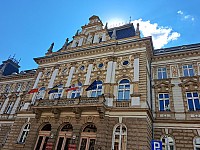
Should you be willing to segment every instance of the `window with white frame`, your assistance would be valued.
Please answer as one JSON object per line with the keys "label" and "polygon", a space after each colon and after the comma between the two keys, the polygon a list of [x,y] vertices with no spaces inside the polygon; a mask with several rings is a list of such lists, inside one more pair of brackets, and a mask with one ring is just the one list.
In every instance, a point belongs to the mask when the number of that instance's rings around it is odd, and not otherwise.
{"label": "window with white frame", "polygon": [[169,97],[169,93],[160,93],[158,94],[159,106],[159,111],[170,111],[170,104]]}
{"label": "window with white frame", "polygon": [[26,124],[21,131],[20,136],[18,140],[18,143],[25,143],[25,141],[30,130],[30,124]]}
{"label": "window with white frame", "polygon": [[0,102],[0,110],[3,104],[3,102]]}
{"label": "window with white frame", "polygon": [[53,93],[53,97],[52,95],[53,99],[59,99],[62,95],[63,88],[63,84],[59,84],[61,85],[58,85],[58,92],[57,93]]}
{"label": "window with white frame", "polygon": [[10,85],[7,84],[5,87],[5,91],[4,89],[5,93],[11,92],[10,91],[11,88]]}
{"label": "window with white frame", "polygon": [[166,79],[167,77],[167,71],[165,67],[159,67],[158,70],[158,79]]}
{"label": "window with white frame", "polygon": [[195,139],[194,137],[194,150],[200,150],[200,137],[196,137]]}
{"label": "window with white frame", "polygon": [[73,98],[80,97],[81,91],[82,83],[79,82],[76,86],[75,84],[75,88],[76,89],[72,90],[71,94],[71,98]]}
{"label": "window with white frame", "polygon": [[183,76],[185,77],[190,76],[194,76],[194,70],[192,65],[184,65],[183,68]]}
{"label": "window with white frame", "polygon": [[161,138],[162,144],[162,150],[175,150],[175,144],[174,140],[171,136],[167,135],[166,135]]}
{"label": "window with white frame", "polygon": [[129,100],[130,98],[130,81],[128,79],[124,79],[120,81],[118,87],[118,98],[119,102],[121,100]]}
{"label": "window with white frame", "polygon": [[22,84],[20,83],[18,83],[16,87],[16,92],[20,92],[21,88],[22,88]]}
{"label": "window with white frame", "polygon": [[113,132],[112,143],[112,150],[126,150],[127,140],[127,129],[125,125],[123,124],[117,124],[114,128]]}
{"label": "window with white frame", "polygon": [[27,91],[29,91],[31,84],[30,80],[28,83],[27,81],[26,90]]}
{"label": "window with white frame", "polygon": [[10,114],[13,106],[14,104],[14,102],[9,102],[8,106],[7,107],[5,112],[6,114]]}
{"label": "window with white frame", "polygon": [[91,97],[97,97],[101,95],[102,95],[102,81],[98,80],[99,81],[96,81],[97,86],[96,89],[91,90]]}
{"label": "window with white frame", "polygon": [[43,99],[45,94],[45,87],[41,87],[38,92],[36,96],[36,99]]}
{"label": "window with white frame", "polygon": [[21,101],[18,108],[18,111],[22,111],[21,110],[24,105],[24,103],[25,102]]}
{"label": "window with white frame", "polygon": [[195,111],[200,110],[200,105],[199,96],[198,92],[186,92],[186,96],[188,105],[188,110],[191,111]]}
{"label": "window with white frame", "polygon": [[200,63],[198,63],[198,75],[200,75]]}

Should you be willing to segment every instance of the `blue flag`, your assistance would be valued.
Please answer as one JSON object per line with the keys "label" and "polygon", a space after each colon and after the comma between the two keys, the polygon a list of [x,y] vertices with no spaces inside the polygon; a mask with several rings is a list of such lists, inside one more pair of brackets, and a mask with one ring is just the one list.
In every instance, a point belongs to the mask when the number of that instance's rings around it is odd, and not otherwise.
{"label": "blue flag", "polygon": [[58,85],[54,86],[48,93],[49,94],[53,93],[57,93],[58,91]]}
{"label": "blue flag", "polygon": [[88,91],[92,90],[97,89],[97,81],[96,80],[90,85],[89,86],[86,90],[87,91]]}

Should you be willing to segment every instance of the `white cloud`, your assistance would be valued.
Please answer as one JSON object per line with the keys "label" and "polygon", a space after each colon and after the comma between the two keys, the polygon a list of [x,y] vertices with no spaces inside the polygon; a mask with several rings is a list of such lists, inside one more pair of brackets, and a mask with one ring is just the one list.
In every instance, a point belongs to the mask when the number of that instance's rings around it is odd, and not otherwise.
{"label": "white cloud", "polygon": [[139,23],[141,32],[144,37],[151,36],[152,36],[153,43],[155,48],[157,49],[161,48],[165,45],[169,43],[171,41],[176,40],[180,37],[180,33],[176,32],[175,32],[171,29],[173,28],[160,26],[156,23],[152,23],[148,20],[149,21],[143,21],[142,19],[138,19],[133,21],[132,22],[136,28],[136,24]]}
{"label": "white cloud", "polygon": [[183,15],[183,13],[180,9],[177,13]]}
{"label": "white cloud", "polygon": [[194,21],[196,19],[191,15],[187,15],[189,14],[185,15],[186,14],[182,11],[180,9],[177,13],[180,15],[183,20],[189,20]]}

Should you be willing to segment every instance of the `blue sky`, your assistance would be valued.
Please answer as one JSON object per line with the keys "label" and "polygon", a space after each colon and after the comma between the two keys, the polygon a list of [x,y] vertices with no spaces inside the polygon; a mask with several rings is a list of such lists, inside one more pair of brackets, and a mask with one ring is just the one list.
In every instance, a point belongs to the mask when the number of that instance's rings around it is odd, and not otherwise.
{"label": "blue sky", "polygon": [[141,1],[137,0],[102,0],[96,1],[92,0],[82,1],[78,0],[74,1],[64,0],[0,0],[0,61],[6,60],[11,55],[12,57],[15,53],[15,58],[19,59],[21,58],[19,65],[21,66],[20,70],[25,70],[37,68],[37,65],[32,58],[44,56],[51,43],[55,42],[53,51],[60,49],[64,43],[66,38],[72,39],[77,30],[82,26],[88,23],[88,19],[93,15],[98,15],[104,24],[107,22],[110,27],[115,26],[129,22],[131,15],[131,22],[135,23],[139,22],[142,35],[145,36],[152,36],[154,41],[154,47],[156,48],[176,46],[185,44],[200,43],[200,37],[199,30],[200,24],[200,13],[199,8],[200,4],[200,0],[145,0]]}

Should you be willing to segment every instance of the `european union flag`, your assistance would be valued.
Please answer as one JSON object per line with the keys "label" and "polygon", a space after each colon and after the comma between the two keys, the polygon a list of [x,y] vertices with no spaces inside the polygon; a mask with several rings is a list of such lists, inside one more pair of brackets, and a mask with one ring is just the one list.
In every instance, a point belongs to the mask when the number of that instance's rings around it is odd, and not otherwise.
{"label": "european union flag", "polygon": [[53,93],[57,93],[58,91],[58,85],[54,86],[48,93],[49,94]]}
{"label": "european union flag", "polygon": [[97,81],[96,80],[85,90],[88,91],[92,90],[97,89]]}

